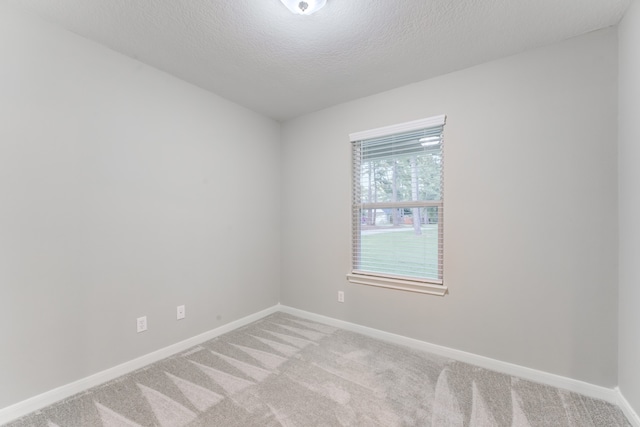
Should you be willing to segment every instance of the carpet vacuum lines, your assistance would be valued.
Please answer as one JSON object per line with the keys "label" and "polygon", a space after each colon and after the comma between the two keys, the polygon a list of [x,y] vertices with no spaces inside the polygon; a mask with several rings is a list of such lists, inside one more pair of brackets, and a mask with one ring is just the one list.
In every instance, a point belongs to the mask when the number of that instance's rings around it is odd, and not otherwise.
{"label": "carpet vacuum lines", "polygon": [[277,312],[236,330],[231,331],[160,361],[42,409],[10,423],[5,427],[174,427],[331,426],[536,427],[540,426],[569,427],[631,427],[618,407],[607,402],[385,341],[281,312]]}

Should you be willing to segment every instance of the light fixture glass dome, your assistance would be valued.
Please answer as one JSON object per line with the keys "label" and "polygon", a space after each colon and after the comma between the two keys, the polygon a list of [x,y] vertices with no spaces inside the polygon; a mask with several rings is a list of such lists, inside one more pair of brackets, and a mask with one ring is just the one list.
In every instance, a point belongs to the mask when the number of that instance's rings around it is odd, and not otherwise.
{"label": "light fixture glass dome", "polygon": [[302,15],[309,15],[317,11],[322,8],[326,4],[326,0],[280,0],[291,12]]}

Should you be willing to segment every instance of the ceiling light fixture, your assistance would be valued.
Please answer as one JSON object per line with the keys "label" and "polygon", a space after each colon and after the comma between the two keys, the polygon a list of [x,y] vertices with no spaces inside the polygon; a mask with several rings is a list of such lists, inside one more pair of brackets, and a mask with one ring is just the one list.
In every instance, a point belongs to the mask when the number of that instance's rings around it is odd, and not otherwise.
{"label": "ceiling light fixture", "polygon": [[280,0],[291,12],[302,15],[309,15],[317,11],[326,5],[326,0]]}

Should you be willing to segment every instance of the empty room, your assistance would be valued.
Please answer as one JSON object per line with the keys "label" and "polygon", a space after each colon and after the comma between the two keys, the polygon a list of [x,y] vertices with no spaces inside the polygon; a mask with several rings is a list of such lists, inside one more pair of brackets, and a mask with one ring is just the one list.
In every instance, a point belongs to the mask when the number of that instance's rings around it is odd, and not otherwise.
{"label": "empty room", "polygon": [[439,0],[173,0],[0,0],[0,424],[8,427],[229,426],[605,426],[640,427],[640,7],[635,0],[497,0],[452,2]]}

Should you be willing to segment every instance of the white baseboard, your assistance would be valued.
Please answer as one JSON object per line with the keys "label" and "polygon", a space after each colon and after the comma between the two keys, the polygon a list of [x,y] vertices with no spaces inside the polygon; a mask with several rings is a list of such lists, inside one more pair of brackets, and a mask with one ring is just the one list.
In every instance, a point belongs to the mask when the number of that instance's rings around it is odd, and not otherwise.
{"label": "white baseboard", "polygon": [[634,427],[640,427],[640,417],[634,410],[626,399],[622,394],[619,388],[617,386],[615,390],[618,396],[618,405],[627,418],[630,424]]}
{"label": "white baseboard", "polygon": [[10,406],[0,409],[0,425],[13,421],[23,416],[81,392],[119,377],[183,351],[221,335],[246,325],[278,311],[280,306],[275,304],[274,306],[226,324],[214,329],[124,363],[46,392]]}
{"label": "white baseboard", "polygon": [[616,390],[553,374],[490,358],[402,336],[312,313],[286,306],[280,306],[280,311],[300,317],[348,330],[389,342],[425,351],[462,362],[536,382],[567,390],[618,405],[620,401]]}

